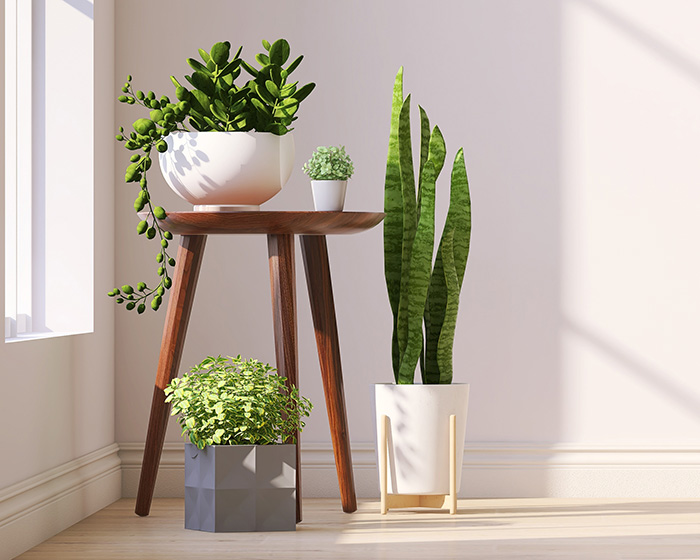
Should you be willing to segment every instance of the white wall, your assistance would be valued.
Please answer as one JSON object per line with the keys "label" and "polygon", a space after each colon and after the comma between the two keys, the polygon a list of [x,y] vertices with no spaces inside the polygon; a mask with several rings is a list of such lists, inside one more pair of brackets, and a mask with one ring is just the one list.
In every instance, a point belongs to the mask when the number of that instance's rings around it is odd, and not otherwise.
{"label": "white wall", "polygon": [[[469,492],[492,494],[583,494],[607,491],[614,470],[619,481],[606,493],[644,495],[655,491],[692,492],[691,482],[666,465],[681,464],[685,474],[699,471],[700,395],[696,348],[700,332],[700,266],[696,258],[699,136],[700,38],[691,24],[700,16],[700,6],[688,2],[584,0],[518,2],[514,0],[338,2],[316,0],[239,2],[202,1],[194,11],[190,2],[121,0],[117,6],[116,83],[131,73],[136,86],[170,94],[169,74],[186,74],[185,58],[226,38],[252,58],[262,39],[288,38],[294,54],[306,55],[297,78],[317,82],[317,89],[302,105],[296,131],[297,165],[289,183],[266,209],[311,209],[310,188],[299,168],[318,144],[345,144],[357,165],[346,202],[349,210],[381,210],[392,84],[397,67],[405,65],[405,88],[443,130],[450,156],[464,144],[473,198],[473,237],[455,346],[456,380],[473,385],[467,440],[474,453],[464,458],[475,482],[466,484]],[[390,381],[390,315],[383,278],[381,228],[363,234],[329,239],[352,442],[371,470],[372,421],[369,396],[372,383]],[[265,240],[252,237],[209,239],[183,361],[183,370],[208,354],[232,352],[274,361]],[[118,310],[116,336],[117,441],[144,441],[164,312],[138,317]],[[318,450],[328,448],[329,437],[300,257],[297,261],[301,389],[317,405],[302,441]],[[131,187],[117,188],[117,283],[154,278],[154,249],[136,237]],[[155,171],[150,183],[167,210],[188,209],[170,192]],[[637,469],[642,461],[660,465],[662,482],[647,475],[617,476]],[[598,462],[602,470],[582,485],[573,471]],[[138,117],[132,107],[117,108],[117,124],[128,124]],[[438,204],[444,215],[448,187],[443,177]],[[128,155],[118,149],[116,175],[119,180]],[[686,482],[664,487],[665,472]],[[179,431],[173,421],[167,441],[179,442]],[[561,460],[567,468],[549,467]],[[610,460],[611,449],[623,454]]]}
{"label": "white wall", "polygon": [[[114,178],[113,139],[114,5],[108,0],[100,0],[94,12],[95,60],[95,221],[94,332],[82,335],[0,344],[0,378],[2,401],[0,412],[3,428],[0,432],[0,446],[3,450],[0,470],[0,558],[10,558],[106,505],[119,497],[120,485],[119,461],[114,444],[114,305],[104,294],[112,287],[114,274],[114,219],[113,214]],[[73,221],[82,219],[66,210],[64,219]],[[77,285],[73,297],[86,297]],[[90,3],[83,3],[76,8],[86,9]],[[0,240],[0,251],[4,246],[4,240]]]}

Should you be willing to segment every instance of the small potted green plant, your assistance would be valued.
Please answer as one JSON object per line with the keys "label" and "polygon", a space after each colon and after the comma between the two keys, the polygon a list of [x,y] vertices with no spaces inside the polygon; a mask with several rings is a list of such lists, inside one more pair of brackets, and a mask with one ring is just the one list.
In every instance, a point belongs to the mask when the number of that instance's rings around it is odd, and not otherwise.
{"label": "small potted green plant", "polygon": [[334,147],[336,146],[325,147],[321,146],[314,151],[309,161],[304,164],[303,170],[311,179],[314,207],[316,211],[343,211],[347,182],[354,172],[354,167],[352,161],[346,152],[344,146]]}
{"label": "small potted green plant", "polygon": [[[131,154],[124,181],[139,186],[134,208],[139,215],[137,233],[159,242],[157,258],[158,285],[149,286],[144,282],[113,289],[108,295],[127,308],[143,314],[148,299],[153,310],[159,309],[165,291],[173,284],[169,272],[176,262],[167,250],[172,235],[162,223],[167,214],[164,208],[156,205],[149,189],[147,174],[156,152],[164,179],[176,193],[194,206],[195,211],[255,210],[281,190],[292,172],[295,150],[291,129],[301,102],[314,90],[315,83],[301,85],[290,77],[304,58],[300,55],[290,63],[290,44],[283,38],[273,42],[261,41],[265,51],[254,56],[256,67],[241,58],[242,46],[232,55],[229,41],[215,43],[209,51],[199,49],[199,60],[189,57],[186,62],[194,72],[181,81],[171,75],[176,99],[134,89],[129,75],[118,98],[118,102],[146,109],[145,115],[133,122],[131,132],[120,127],[116,138]],[[246,82],[239,79],[243,70],[249,78]]]}
{"label": "small potted green plant", "polygon": [[309,416],[312,406],[309,400],[300,396],[298,390],[285,384],[286,379],[275,374],[275,368],[256,360],[245,360],[239,357],[208,357],[182,377],[173,379],[165,390],[167,402],[172,402],[172,415],[178,415],[182,431],[190,439],[185,445],[185,528],[213,532],[296,530],[296,435],[304,426],[303,418]]}

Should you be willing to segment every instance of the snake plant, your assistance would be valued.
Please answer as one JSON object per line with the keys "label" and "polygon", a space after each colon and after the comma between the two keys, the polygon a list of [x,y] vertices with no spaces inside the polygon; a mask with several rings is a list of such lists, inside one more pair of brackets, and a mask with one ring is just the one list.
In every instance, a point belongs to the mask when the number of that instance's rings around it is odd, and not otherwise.
{"label": "snake plant", "polygon": [[452,356],[458,305],[469,251],[471,228],[471,204],[463,148],[458,149],[451,172],[450,203],[437,253],[433,262],[435,231],[435,203],[436,181],[445,163],[446,149],[444,137],[436,125],[431,131],[427,114],[420,105],[420,149],[417,190],[414,169],[410,128],[410,94],[403,98],[403,66],[396,75],[393,93],[392,112],[385,184],[384,246],[386,283],[393,316],[392,363],[395,380],[399,384],[414,383],[415,371],[419,363],[423,384],[450,384],[453,376]]}

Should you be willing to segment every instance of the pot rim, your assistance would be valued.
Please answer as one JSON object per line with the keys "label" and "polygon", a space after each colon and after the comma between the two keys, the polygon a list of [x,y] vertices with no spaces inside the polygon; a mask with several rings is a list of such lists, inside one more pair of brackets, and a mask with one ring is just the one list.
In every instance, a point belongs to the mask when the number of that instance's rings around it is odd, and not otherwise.
{"label": "pot rim", "polygon": [[386,386],[409,387],[439,387],[462,386],[469,386],[471,383],[460,383],[438,384],[428,384],[420,383],[408,384],[386,383],[374,383],[373,386]]}

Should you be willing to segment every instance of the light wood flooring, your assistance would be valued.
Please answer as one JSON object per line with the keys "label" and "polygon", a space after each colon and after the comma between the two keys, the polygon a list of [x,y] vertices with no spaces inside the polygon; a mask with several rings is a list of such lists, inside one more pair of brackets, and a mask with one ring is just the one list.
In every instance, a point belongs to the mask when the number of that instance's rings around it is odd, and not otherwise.
{"label": "light wood flooring", "polygon": [[214,534],[183,529],[184,503],[182,499],[155,499],[150,518],[139,518],[133,514],[134,500],[123,499],[20,556],[20,560],[126,560],[130,559],[175,560],[239,558],[244,559],[402,559],[533,559],[593,560],[624,559],[683,560],[700,559],[700,501],[683,500],[497,499],[460,500],[458,514],[453,516],[437,510],[392,510],[385,516],[379,515],[379,501],[363,501],[355,514],[343,514],[336,499],[304,499],[304,520],[293,533],[240,533]]}

